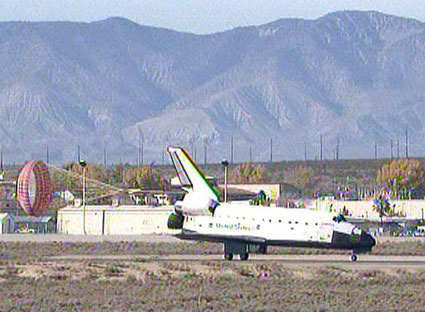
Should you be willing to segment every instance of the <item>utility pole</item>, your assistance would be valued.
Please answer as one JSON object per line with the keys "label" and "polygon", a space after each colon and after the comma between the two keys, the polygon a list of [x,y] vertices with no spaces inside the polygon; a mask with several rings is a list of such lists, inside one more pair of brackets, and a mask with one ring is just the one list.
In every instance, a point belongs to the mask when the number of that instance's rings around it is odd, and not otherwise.
{"label": "utility pole", "polygon": [[271,137],[270,142],[270,162],[273,162],[273,140]]}
{"label": "utility pole", "polygon": [[104,147],[103,154],[103,164],[106,168],[107,162],[107,151],[106,147]]}
{"label": "utility pole", "polygon": [[222,165],[224,169],[224,202],[227,202],[227,186],[228,174],[228,170],[229,162],[225,159],[224,158],[221,162]]}
{"label": "utility pole", "polygon": [[46,153],[46,162],[48,166],[49,163],[49,147],[47,144]]}
{"label": "utility pole", "polygon": [[81,159],[80,156],[80,147],[81,146],[77,145],[77,162],[79,163]]}
{"label": "utility pole", "polygon": [[397,158],[400,158],[400,153],[399,144],[399,140],[397,140]]}
{"label": "utility pole", "polygon": [[390,154],[392,160],[393,158],[393,141],[391,138],[390,143]]}
{"label": "utility pole", "polygon": [[376,142],[375,141],[374,150],[375,158],[379,157],[378,156],[378,147]]}
{"label": "utility pole", "polygon": [[144,142],[142,142],[141,147],[141,163],[143,166],[144,162]]}
{"label": "utility pole", "polygon": [[323,158],[323,136],[324,135],[320,134],[320,159],[322,162]]}
{"label": "utility pole", "polygon": [[252,162],[252,148],[250,145],[249,150],[249,161]]}
{"label": "utility pole", "polygon": [[305,142],[304,147],[304,159],[306,162],[307,158],[307,142]]}
{"label": "utility pole", "polygon": [[409,143],[408,138],[408,131],[406,128],[405,135],[405,154],[406,158],[409,158],[408,143]]}
{"label": "utility pole", "polygon": [[208,145],[204,144],[204,165],[208,164],[207,163],[207,146]]}
{"label": "utility pole", "polygon": [[231,137],[231,144],[230,159],[230,163],[233,164],[234,158],[234,144],[233,137]]}
{"label": "utility pole", "polygon": [[3,150],[1,150],[0,153],[0,170],[2,174],[4,170],[3,163]]}
{"label": "utility pole", "polygon": [[140,139],[138,142],[138,148],[137,161],[137,165],[139,168],[140,164],[140,158],[141,154],[140,151],[141,153],[140,148]]}
{"label": "utility pole", "polygon": [[82,197],[83,217],[83,231],[84,235],[88,234],[86,232],[86,176],[87,162],[83,160],[80,160],[79,163],[82,169]]}
{"label": "utility pole", "polygon": [[335,157],[336,155],[336,160],[339,160],[339,151],[340,143],[339,136],[337,136],[336,143],[336,153]]}

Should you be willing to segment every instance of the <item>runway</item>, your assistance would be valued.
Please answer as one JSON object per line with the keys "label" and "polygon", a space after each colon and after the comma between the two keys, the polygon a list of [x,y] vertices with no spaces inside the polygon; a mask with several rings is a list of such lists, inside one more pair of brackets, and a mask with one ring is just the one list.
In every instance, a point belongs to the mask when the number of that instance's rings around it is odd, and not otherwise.
{"label": "runway", "polygon": [[233,261],[224,261],[222,255],[203,255],[198,255],[73,255],[48,257],[46,261],[113,261],[136,262],[186,262],[193,263],[212,262],[235,263],[262,263],[273,262],[290,267],[317,266],[321,267],[334,266],[340,266],[350,268],[376,269],[391,268],[401,268],[405,269],[410,268],[421,269],[425,269],[425,257],[421,256],[387,256],[365,255],[360,255],[356,262],[350,261],[349,255],[267,255],[250,254],[249,261],[240,261],[236,255]]}
{"label": "runway", "polygon": [[[365,254],[359,254],[357,262],[351,262],[348,250],[345,254],[333,255],[329,254],[311,255],[306,254],[302,255],[299,254],[285,255],[275,253],[266,255],[258,254],[250,254],[249,261],[240,261],[236,255],[232,262],[224,261],[222,255],[216,252],[221,249],[215,249],[214,254],[193,254],[197,252],[193,247],[190,254],[181,255],[173,254],[140,254],[122,254],[118,255],[108,254],[96,254],[92,255],[82,254],[50,256],[44,258],[45,260],[54,262],[69,261],[102,261],[147,262],[155,263],[168,262],[183,262],[196,264],[204,262],[229,263],[236,265],[246,263],[277,263],[289,267],[323,267],[336,266],[350,269],[351,268],[377,269],[388,268],[394,269],[398,268],[407,269],[411,268],[420,269],[425,269],[425,256],[385,256]],[[104,236],[100,235],[77,235],[55,234],[4,234],[0,236],[0,242],[45,243],[59,242],[74,243],[124,242],[165,243],[196,244],[196,242],[190,241],[180,240],[170,235],[108,235]],[[409,238],[383,237],[378,239],[378,244],[391,242],[398,243],[404,241],[424,241],[424,238]]]}

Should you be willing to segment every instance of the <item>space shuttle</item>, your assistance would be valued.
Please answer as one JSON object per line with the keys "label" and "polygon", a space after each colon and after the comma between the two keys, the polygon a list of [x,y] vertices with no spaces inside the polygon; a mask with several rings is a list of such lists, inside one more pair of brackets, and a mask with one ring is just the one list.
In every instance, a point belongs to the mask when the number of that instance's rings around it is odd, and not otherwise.
{"label": "space shuttle", "polygon": [[224,244],[224,259],[231,261],[234,255],[238,255],[240,260],[248,260],[250,252],[255,251],[266,253],[268,246],[319,248],[349,250],[351,261],[357,261],[357,254],[370,252],[376,243],[374,237],[356,226],[347,222],[343,216],[331,213],[306,209],[295,209],[280,207],[270,207],[220,202],[218,193],[210,184],[201,170],[186,151],[179,147],[168,147],[167,150],[170,156],[178,178],[185,192],[183,200],[175,202],[174,211],[168,218],[168,228],[178,230],[177,237],[186,240],[193,240],[214,242]]}

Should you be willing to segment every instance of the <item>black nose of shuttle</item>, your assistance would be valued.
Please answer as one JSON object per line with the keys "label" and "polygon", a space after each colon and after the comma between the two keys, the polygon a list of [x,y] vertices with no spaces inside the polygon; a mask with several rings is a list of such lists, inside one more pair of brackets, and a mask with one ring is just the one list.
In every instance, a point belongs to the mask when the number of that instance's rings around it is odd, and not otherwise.
{"label": "black nose of shuttle", "polygon": [[362,249],[367,249],[371,250],[376,244],[376,240],[374,239],[372,235],[369,234],[364,231],[362,231],[360,239],[360,244]]}

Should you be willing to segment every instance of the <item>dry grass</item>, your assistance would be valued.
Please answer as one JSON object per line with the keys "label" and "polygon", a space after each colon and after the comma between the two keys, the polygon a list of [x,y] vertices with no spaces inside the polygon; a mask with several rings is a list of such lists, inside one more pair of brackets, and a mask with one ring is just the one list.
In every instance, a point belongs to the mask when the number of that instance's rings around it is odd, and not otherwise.
{"label": "dry grass", "polygon": [[[253,262],[197,261],[156,261],[152,258],[143,260],[111,261],[76,260],[72,261],[47,261],[48,257],[56,255],[157,254],[216,254],[222,251],[222,245],[205,243],[188,244],[184,243],[103,243],[0,243],[0,288],[3,300],[0,311],[230,311],[383,311],[422,311],[425,304],[422,294],[425,281],[425,272],[421,270],[375,269],[357,266],[346,268],[335,266],[290,266],[278,261]],[[372,254],[389,255],[425,255],[425,243],[416,241],[378,243]],[[270,248],[270,253],[336,253],[330,250]]]}
{"label": "dry grass", "polygon": [[342,269],[338,267],[290,269],[280,262],[251,263],[229,262],[176,263],[172,262],[146,263],[126,262],[103,262],[76,261],[60,263],[51,262],[23,265],[5,263],[0,266],[0,283],[3,298],[1,311],[233,311],[402,311],[421,311],[425,305],[425,300],[422,296],[423,285],[425,281],[425,272],[398,270],[390,274],[380,270],[356,269]]}

